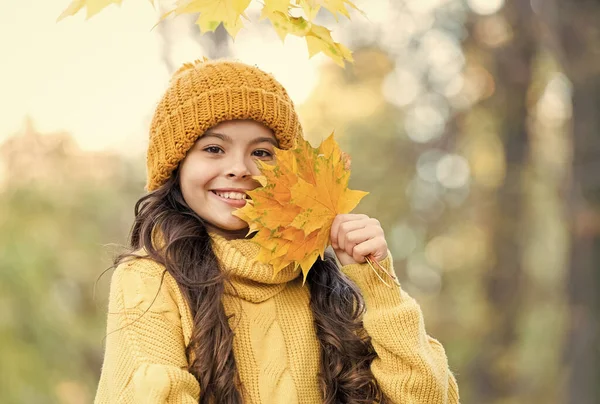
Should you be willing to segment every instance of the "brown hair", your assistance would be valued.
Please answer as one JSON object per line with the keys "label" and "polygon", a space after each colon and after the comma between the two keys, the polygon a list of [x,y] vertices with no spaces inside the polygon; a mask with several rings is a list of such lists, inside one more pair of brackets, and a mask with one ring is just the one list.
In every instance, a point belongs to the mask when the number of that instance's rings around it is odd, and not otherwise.
{"label": "brown hair", "polygon": [[[135,219],[131,231],[129,244],[130,250],[115,258],[114,267],[129,257],[135,257],[132,252],[143,247],[151,259],[163,265],[177,283],[191,310],[194,325],[190,342],[186,349],[187,356],[192,359],[188,369],[198,381],[200,386],[200,403],[214,403],[224,404],[243,403],[240,381],[233,352],[233,334],[221,300],[226,280],[210,243],[210,237],[201,217],[188,207],[182,195],[179,185],[179,170],[175,170],[166,183],[156,190],[140,198],[135,205]],[[332,255],[326,255],[325,260],[317,259],[307,279],[311,295],[310,303],[321,348],[319,377],[324,404],[386,402],[383,394],[370,369],[370,365],[376,354],[362,324],[364,302],[357,288],[339,270]],[[153,237],[156,231],[161,234],[164,244],[157,246]]]}

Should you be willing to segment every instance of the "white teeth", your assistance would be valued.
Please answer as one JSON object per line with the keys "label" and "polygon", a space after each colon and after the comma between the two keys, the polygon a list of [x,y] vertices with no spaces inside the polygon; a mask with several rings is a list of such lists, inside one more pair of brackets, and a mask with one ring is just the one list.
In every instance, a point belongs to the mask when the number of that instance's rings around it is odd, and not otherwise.
{"label": "white teeth", "polygon": [[227,199],[234,199],[239,200],[244,199],[246,198],[246,194],[237,192],[228,192],[222,193],[218,192],[214,191],[217,195]]}

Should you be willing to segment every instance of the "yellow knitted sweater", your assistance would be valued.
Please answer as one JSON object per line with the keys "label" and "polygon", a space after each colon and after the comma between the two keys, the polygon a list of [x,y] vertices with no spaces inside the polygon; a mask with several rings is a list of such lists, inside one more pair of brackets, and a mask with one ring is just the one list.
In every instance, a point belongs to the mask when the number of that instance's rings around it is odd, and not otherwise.
{"label": "yellow knitted sweater", "polygon": [[[256,261],[258,247],[247,240],[228,240],[212,234],[213,248],[223,267],[231,273],[235,292],[227,288],[223,301],[226,313],[235,315],[231,324],[234,328],[234,354],[247,403],[321,403],[318,380],[319,364],[319,346],[309,305],[310,294],[307,286],[303,286],[301,272],[286,268],[273,278],[272,268]],[[164,268],[148,259],[139,259],[119,265],[112,276],[109,300],[105,357],[95,403],[199,403],[199,383],[187,370],[188,360],[184,349],[191,339],[193,321],[187,305],[175,281],[167,272],[161,285]],[[364,326],[378,355],[370,367],[385,395],[394,403],[459,403],[457,382],[448,368],[447,359],[442,345],[426,334],[422,314],[418,304],[399,287],[392,289],[385,286],[365,264],[342,266],[342,271],[359,287],[365,300]],[[393,267],[390,255],[381,263],[388,271]]]}

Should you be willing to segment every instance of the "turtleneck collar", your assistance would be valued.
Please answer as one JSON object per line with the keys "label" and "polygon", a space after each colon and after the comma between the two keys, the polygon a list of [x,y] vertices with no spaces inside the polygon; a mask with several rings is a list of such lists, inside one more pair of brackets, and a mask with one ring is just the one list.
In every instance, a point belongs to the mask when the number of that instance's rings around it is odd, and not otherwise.
{"label": "turtleneck collar", "polygon": [[284,289],[287,283],[299,277],[301,273],[299,268],[295,270],[293,264],[280,271],[277,275],[273,276],[273,267],[255,260],[260,250],[260,246],[248,239],[240,239],[228,240],[218,234],[210,232],[213,249],[223,268],[230,275],[231,285],[226,281],[225,288],[225,294],[237,296],[245,300],[256,303],[264,301],[272,297]]}

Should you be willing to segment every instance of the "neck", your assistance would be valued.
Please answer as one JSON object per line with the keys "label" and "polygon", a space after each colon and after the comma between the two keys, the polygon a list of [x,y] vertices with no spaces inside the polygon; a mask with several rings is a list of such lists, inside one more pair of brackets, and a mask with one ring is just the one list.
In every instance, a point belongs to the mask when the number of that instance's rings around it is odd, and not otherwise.
{"label": "neck", "polygon": [[206,229],[207,227],[208,232],[216,234],[222,237],[227,240],[234,240],[239,239],[252,238],[250,237],[246,237],[248,233],[249,228],[247,227],[241,229],[231,230],[223,229],[212,225],[208,223],[205,223]]}
{"label": "neck", "polygon": [[222,268],[228,274],[229,282],[225,282],[225,294],[236,296],[251,302],[261,302],[266,300],[278,293],[285,288],[288,282],[295,281],[302,282],[301,271],[292,264],[275,274],[272,266],[264,263],[257,259],[260,253],[261,247],[253,241],[245,239],[228,240],[216,233],[211,232],[212,246],[214,253],[219,260]]}

